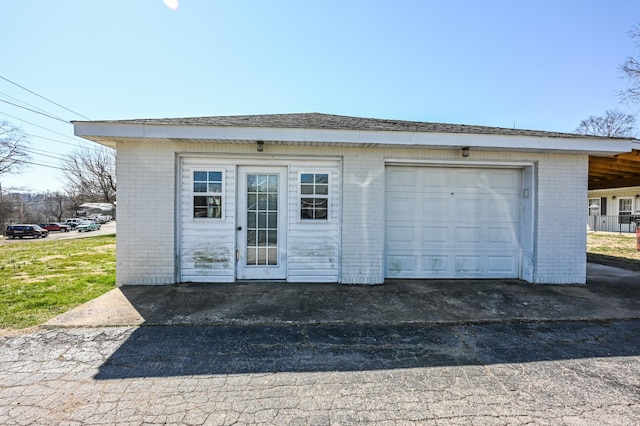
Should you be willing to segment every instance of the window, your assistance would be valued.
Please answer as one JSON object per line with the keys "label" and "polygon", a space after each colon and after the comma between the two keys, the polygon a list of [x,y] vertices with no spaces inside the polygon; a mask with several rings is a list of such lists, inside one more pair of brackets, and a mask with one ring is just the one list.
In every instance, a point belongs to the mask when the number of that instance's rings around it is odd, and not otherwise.
{"label": "window", "polygon": [[588,201],[588,214],[592,216],[601,214],[601,202],[600,198],[589,198]]}
{"label": "window", "polygon": [[194,171],[193,174],[193,218],[209,218],[222,219],[222,205],[223,193],[222,189],[223,175],[222,171]]}
{"label": "window", "polygon": [[301,198],[300,207],[300,220],[328,220],[329,190],[329,173],[302,173],[300,176],[300,194]]}
{"label": "window", "polygon": [[631,215],[632,211],[632,198],[620,198],[619,201],[619,215]]}

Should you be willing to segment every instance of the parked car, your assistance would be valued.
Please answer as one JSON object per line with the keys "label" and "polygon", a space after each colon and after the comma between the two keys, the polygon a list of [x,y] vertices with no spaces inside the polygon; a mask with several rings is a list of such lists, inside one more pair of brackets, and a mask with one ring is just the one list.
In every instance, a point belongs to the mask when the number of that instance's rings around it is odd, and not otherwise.
{"label": "parked car", "polygon": [[53,223],[43,224],[38,225],[49,232],[54,231],[68,232],[71,228],[69,225],[63,224],[56,222]]}
{"label": "parked car", "polygon": [[71,229],[75,229],[76,226],[84,220],[85,219],[76,218],[72,218],[66,220],[65,224],[71,227]]}
{"label": "parked car", "polygon": [[75,229],[79,232],[85,231],[86,232],[95,230],[99,230],[102,226],[100,224],[93,221],[87,220],[86,220],[77,225]]}
{"label": "parked car", "polygon": [[11,239],[17,238],[21,239],[27,236],[35,239],[38,238],[44,238],[48,235],[48,231],[35,224],[15,224],[7,226],[6,231],[6,236]]}
{"label": "parked car", "polygon": [[95,214],[93,214],[89,216],[89,220],[90,219],[98,223],[104,224],[111,220],[112,217],[109,215]]}

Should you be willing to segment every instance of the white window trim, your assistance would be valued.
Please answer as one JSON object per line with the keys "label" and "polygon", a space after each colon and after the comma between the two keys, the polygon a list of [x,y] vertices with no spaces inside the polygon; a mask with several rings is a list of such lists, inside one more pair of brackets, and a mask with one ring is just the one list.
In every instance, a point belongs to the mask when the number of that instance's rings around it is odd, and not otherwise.
{"label": "white window trim", "polygon": [[[296,217],[298,223],[313,224],[323,224],[332,222],[331,217],[332,210],[331,206],[332,202],[332,171],[329,170],[313,169],[311,170],[306,170],[298,171],[297,183]],[[327,219],[301,219],[301,198],[323,198],[314,195],[310,197],[305,196],[309,194],[302,194],[301,190],[302,186],[302,174],[324,174],[328,175],[327,209]]]}
{"label": "white window trim", "polygon": [[[618,197],[617,207],[618,209],[618,215],[632,215],[633,213],[633,197]],[[623,213],[620,211],[620,207],[621,203],[624,200],[629,200],[630,202],[630,209],[629,213]]]}
{"label": "white window trim", "polygon": [[[591,197],[589,198],[588,199],[588,215],[591,216],[595,216],[600,215],[601,209],[601,198],[597,197]],[[589,208],[592,204],[592,202],[597,202],[598,208]]]}
{"label": "white window trim", "polygon": [[[198,166],[192,168],[190,177],[191,209],[191,220],[197,223],[206,222],[224,222],[226,219],[225,210],[226,212],[226,196],[225,192],[226,184],[226,171],[225,167],[219,166],[211,166],[207,165],[202,167]],[[211,218],[207,217],[197,218],[193,216],[194,207],[194,197],[199,195],[206,196],[221,196],[221,218]],[[221,193],[216,193],[208,192],[196,193],[194,190],[194,174],[197,172],[221,172]]]}

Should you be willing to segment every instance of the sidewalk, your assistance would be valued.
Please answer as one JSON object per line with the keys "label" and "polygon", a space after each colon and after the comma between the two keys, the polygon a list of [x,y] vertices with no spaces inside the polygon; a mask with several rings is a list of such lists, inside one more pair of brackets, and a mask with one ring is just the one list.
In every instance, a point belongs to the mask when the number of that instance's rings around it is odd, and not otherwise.
{"label": "sidewalk", "polygon": [[239,325],[390,324],[468,324],[561,321],[623,320],[640,318],[640,272],[600,264],[588,263],[587,285],[538,285],[512,280],[391,280],[380,286],[354,286],[330,284],[266,283],[200,284],[165,286],[128,286],[114,290],[49,321],[44,326],[60,327],[134,326],[139,325]]}

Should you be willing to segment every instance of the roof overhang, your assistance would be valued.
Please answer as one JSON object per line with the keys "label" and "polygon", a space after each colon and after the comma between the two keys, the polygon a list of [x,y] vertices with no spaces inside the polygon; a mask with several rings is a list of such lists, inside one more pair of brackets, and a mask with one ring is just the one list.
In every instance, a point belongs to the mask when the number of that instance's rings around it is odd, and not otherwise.
{"label": "roof overhang", "polygon": [[632,150],[618,155],[606,157],[590,156],[589,161],[589,173],[588,186],[589,190],[607,189],[640,186],[640,142],[634,140],[631,144]]}
{"label": "roof overhang", "polygon": [[149,124],[137,124],[118,122],[74,122],[74,135],[117,149],[117,143],[133,143],[143,141],[180,141],[222,143],[253,143],[260,139],[268,144],[289,145],[318,145],[360,147],[418,147],[434,149],[469,147],[480,150],[499,150],[541,152],[559,152],[591,155],[596,156],[609,156],[631,151],[632,141],[627,139],[614,139],[591,137],[587,136],[566,138],[562,137],[432,132],[403,131],[327,129],[305,128],[249,127]]}

